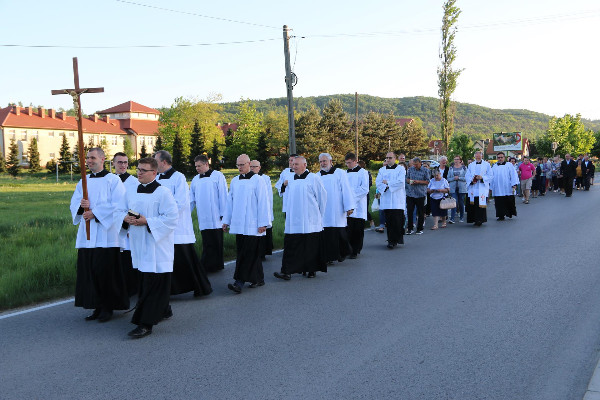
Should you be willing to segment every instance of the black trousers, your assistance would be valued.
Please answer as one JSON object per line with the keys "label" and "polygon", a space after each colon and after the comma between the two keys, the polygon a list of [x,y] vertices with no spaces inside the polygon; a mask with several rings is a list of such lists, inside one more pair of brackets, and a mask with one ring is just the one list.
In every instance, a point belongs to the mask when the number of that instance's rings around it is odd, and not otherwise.
{"label": "black trousers", "polygon": [[573,191],[573,181],[574,177],[565,177],[564,180],[564,184],[565,192],[566,196],[571,196]]}
{"label": "black trousers", "polygon": [[414,227],[413,219],[414,209],[416,206],[417,210],[417,231],[422,231],[424,228],[424,207],[425,197],[418,198],[408,197],[407,195],[407,205],[408,223],[407,227],[409,231],[412,231]]}
{"label": "black trousers", "polygon": [[385,209],[384,211],[386,222],[386,230],[389,244],[404,244],[403,238],[404,234],[404,210],[400,209]]}
{"label": "black trousers", "polygon": [[348,217],[347,220],[347,232],[349,241],[352,248],[352,254],[355,255],[360,254],[363,246],[364,234],[364,219]]}
{"label": "black trousers", "polygon": [[137,325],[145,325],[149,327],[155,325],[162,320],[169,305],[171,282],[171,273],[148,273],[140,272],[140,287],[138,299],[134,313],[131,322]]}

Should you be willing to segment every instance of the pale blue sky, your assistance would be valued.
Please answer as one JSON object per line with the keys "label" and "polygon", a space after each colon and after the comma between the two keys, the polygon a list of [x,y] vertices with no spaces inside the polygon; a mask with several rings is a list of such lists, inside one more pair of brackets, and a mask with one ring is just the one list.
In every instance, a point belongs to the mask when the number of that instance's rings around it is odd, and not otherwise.
{"label": "pale blue sky", "polygon": [[[86,46],[166,45],[261,40],[268,41],[253,43],[187,47],[98,49],[1,47],[0,107],[11,101],[67,108],[71,106],[68,96],[50,96],[50,89],[72,87],[72,56],[78,56],[82,87],[105,86],[105,93],[83,96],[83,110],[90,113],[131,99],[151,107],[168,106],[176,96],[206,97],[211,93],[221,93],[225,102],[242,98],[261,99],[285,96],[282,26],[288,24],[298,37],[292,41],[292,57],[299,80],[294,92],[295,97],[355,92],[386,97],[437,96],[437,65],[443,0],[316,1],[288,2],[263,0],[210,2],[182,0],[138,0],[142,4],[263,25],[259,26],[166,11],[113,0],[97,1],[71,0],[57,2],[36,1],[30,2],[0,1],[0,44]],[[554,115],[581,113],[585,118],[600,119],[599,38],[600,6],[597,0],[506,0],[502,1],[460,0],[456,4],[462,9],[456,43],[458,50],[457,67],[465,68],[453,99],[494,108],[522,108]],[[356,33],[376,33],[372,35],[343,36]]]}

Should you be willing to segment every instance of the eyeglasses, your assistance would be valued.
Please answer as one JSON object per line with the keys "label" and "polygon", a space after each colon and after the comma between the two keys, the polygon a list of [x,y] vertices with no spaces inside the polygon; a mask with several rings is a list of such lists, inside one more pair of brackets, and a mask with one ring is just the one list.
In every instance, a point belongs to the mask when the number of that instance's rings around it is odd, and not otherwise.
{"label": "eyeglasses", "polygon": [[242,163],[240,164],[236,164],[236,168],[237,166],[238,168],[243,166],[249,163]]}
{"label": "eyeglasses", "polygon": [[251,164],[250,168],[258,168],[261,166],[252,166]]}
{"label": "eyeglasses", "polygon": [[156,170],[150,169],[151,170],[140,168],[138,166],[137,171],[140,172],[144,173],[154,171]]}
{"label": "eyeglasses", "polygon": [[128,161],[117,161],[116,164],[128,164]]}
{"label": "eyeglasses", "polygon": [[386,157],[386,159],[392,159],[395,157]]}

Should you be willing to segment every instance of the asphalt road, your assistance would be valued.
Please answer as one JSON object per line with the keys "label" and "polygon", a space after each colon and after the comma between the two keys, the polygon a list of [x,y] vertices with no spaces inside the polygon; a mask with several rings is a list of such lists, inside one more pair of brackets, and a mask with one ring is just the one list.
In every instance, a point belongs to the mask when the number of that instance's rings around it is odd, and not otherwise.
{"label": "asphalt road", "polygon": [[132,341],[125,334],[134,327],[124,314],[105,324],[83,321],[86,312],[69,303],[0,320],[0,399],[137,399],[141,398],[246,399],[582,399],[598,360],[600,347],[600,271],[598,259],[600,185],[589,192],[576,191],[571,199],[552,193],[526,205],[518,204],[518,219],[496,223],[493,204],[488,210],[489,222],[480,228],[461,223],[434,232],[426,228],[425,235],[406,237],[406,244],[394,250],[385,249],[385,235],[367,231],[363,253],[357,260],[348,260],[311,280],[296,275],[288,282],[275,280],[271,274],[280,267],[281,253],[265,263],[266,286],[234,295],[225,287],[233,275],[233,266],[210,276],[215,292],[206,298],[193,299],[191,294],[173,297],[174,318],[157,325],[152,336]]}

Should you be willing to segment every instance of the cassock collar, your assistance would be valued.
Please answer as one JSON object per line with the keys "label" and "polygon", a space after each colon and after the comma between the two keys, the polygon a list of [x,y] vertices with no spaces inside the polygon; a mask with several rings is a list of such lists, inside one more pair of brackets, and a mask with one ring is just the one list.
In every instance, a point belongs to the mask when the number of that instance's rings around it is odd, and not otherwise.
{"label": "cassock collar", "polygon": [[294,173],[294,172],[293,168],[289,168],[290,173]]}
{"label": "cassock collar", "polygon": [[240,180],[245,179],[251,179],[251,178],[254,174],[254,172],[252,171],[249,172],[245,174],[246,175],[240,174],[239,177]]}
{"label": "cassock collar", "polygon": [[168,171],[165,172],[160,174],[159,179],[170,179],[171,177],[176,171],[172,166]]}
{"label": "cassock collar", "polygon": [[263,176],[263,172],[261,170],[258,174],[259,176]]}
{"label": "cassock collar", "polygon": [[386,169],[394,169],[396,168],[398,164],[393,164],[395,165],[391,166],[386,165]]}
{"label": "cassock collar", "polygon": [[502,162],[498,162],[495,164],[500,165],[506,165],[506,161],[504,162],[500,163]]}
{"label": "cassock collar", "polygon": [[155,180],[150,183],[145,185],[145,186],[142,184],[138,185],[137,192],[138,193],[150,194],[154,192],[159,186],[162,186]]}
{"label": "cassock collar", "polygon": [[103,169],[103,170],[99,172],[94,174],[95,173],[90,173],[90,178],[98,178],[105,177],[109,172],[107,170]]}
{"label": "cassock collar", "polygon": [[201,178],[210,177],[213,171],[214,170],[210,169],[208,171],[203,174],[199,174],[199,178]]}
{"label": "cassock collar", "polygon": [[119,176],[119,177],[123,183],[127,180],[129,176],[132,176],[127,172],[124,173],[120,175]]}
{"label": "cassock collar", "polygon": [[348,173],[353,172],[357,172],[362,169],[361,168],[358,164],[356,167],[352,169],[348,169],[347,172]]}
{"label": "cassock collar", "polygon": [[327,175],[330,174],[334,174],[334,173],[336,169],[336,167],[332,166],[329,171],[325,171],[321,170],[320,172],[321,176]]}
{"label": "cassock collar", "polygon": [[307,170],[300,175],[294,174],[294,180],[299,179],[304,179],[309,175],[309,171]]}
{"label": "cassock collar", "polygon": [[476,164],[482,164],[482,161],[478,161],[480,162],[476,162]]}

